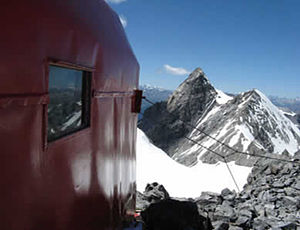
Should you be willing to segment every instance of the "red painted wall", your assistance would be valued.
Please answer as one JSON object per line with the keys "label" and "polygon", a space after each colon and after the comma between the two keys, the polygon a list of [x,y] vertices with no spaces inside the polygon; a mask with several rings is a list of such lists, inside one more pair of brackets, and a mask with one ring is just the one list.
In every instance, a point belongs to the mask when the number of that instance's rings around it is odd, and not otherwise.
{"label": "red painted wall", "polygon": [[[74,230],[115,229],[121,216],[129,210],[134,210],[135,203],[135,148],[137,115],[131,112],[131,92],[138,87],[139,66],[128,42],[118,17],[103,0],[74,0],[70,1],[54,0],[10,0],[1,2],[0,13],[0,153],[0,230],[39,230],[70,229]],[[48,92],[48,62],[49,58],[95,69],[92,78],[92,89],[96,96],[91,98],[91,127],[85,129],[48,144],[46,139]],[[112,91],[121,92],[117,95],[105,94]]]}

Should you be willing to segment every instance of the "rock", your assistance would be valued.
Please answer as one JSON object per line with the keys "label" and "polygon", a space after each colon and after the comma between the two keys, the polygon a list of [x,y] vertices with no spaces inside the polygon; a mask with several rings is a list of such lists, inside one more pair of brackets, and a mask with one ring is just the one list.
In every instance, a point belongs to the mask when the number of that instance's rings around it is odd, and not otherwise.
{"label": "rock", "polygon": [[166,199],[152,204],[145,210],[141,212],[142,219],[146,226],[146,230],[167,230],[165,229],[180,230],[188,229],[191,230],[199,230],[197,229],[209,230],[213,229],[211,223],[209,219],[202,216],[198,214],[197,206],[194,202],[186,201],[181,201],[170,199]]}
{"label": "rock", "polygon": [[222,205],[224,205],[234,207],[234,203],[235,204],[234,200],[223,200]]}
{"label": "rock", "polygon": [[226,188],[221,191],[221,195],[222,197],[232,194],[231,190],[230,190],[227,188]]}
{"label": "rock", "polygon": [[268,217],[265,221],[269,226],[275,229],[279,229],[281,228],[277,227],[286,223],[280,219],[276,217]]}
{"label": "rock", "polygon": [[267,217],[272,216],[277,216],[277,212],[278,213],[276,209],[275,210],[275,205],[271,204],[267,204],[264,206],[265,214]]}
{"label": "rock", "polygon": [[269,229],[269,225],[266,222],[266,218],[262,217],[257,217],[259,218],[255,218],[253,221],[252,228],[256,230],[262,230]]}
{"label": "rock", "polygon": [[136,209],[139,210],[143,210],[147,208],[150,204],[150,203],[147,198],[146,196],[145,196],[141,193],[137,191],[136,196]]}
{"label": "rock", "polygon": [[243,228],[248,228],[250,227],[250,223],[251,219],[248,217],[244,216],[240,216],[235,222],[235,224]]}
{"label": "rock", "polygon": [[217,230],[228,230],[229,228],[229,224],[226,222],[219,221],[214,223],[213,222],[214,229]]}
{"label": "rock", "polygon": [[255,212],[255,201],[251,200],[249,200],[249,201],[241,203],[242,204],[238,204],[239,211],[240,210],[247,210],[251,212]]}
{"label": "rock", "polygon": [[278,164],[274,163],[269,166],[271,167],[269,167],[272,174],[277,175],[281,169],[281,166],[283,165],[276,163]]}
{"label": "rock", "polygon": [[238,214],[240,216],[249,217],[247,218],[252,218],[252,212],[246,209],[243,209],[239,211]]}
{"label": "rock", "polygon": [[156,182],[150,184],[149,185],[148,183],[146,187],[143,195],[146,197],[148,202],[153,203],[157,202],[161,200],[167,199],[170,197],[168,193],[164,187],[164,186],[159,184]]}
{"label": "rock", "polygon": [[230,226],[228,230],[243,230],[243,228],[235,226]]}
{"label": "rock", "polygon": [[275,224],[271,227],[274,227],[271,229],[275,229],[273,228],[277,229],[290,230],[296,229],[300,226],[298,226],[294,223],[289,222],[285,223],[287,222],[282,222],[278,224]]}
{"label": "rock", "polygon": [[299,150],[294,154],[293,159],[296,160],[300,160],[300,150]]}
{"label": "rock", "polygon": [[289,186],[295,182],[295,179],[293,178],[287,178],[285,182],[284,183],[285,187],[288,187]]}
{"label": "rock", "polygon": [[290,154],[286,148],[281,154],[283,156],[287,158],[287,160],[290,156]]}
{"label": "rock", "polygon": [[271,185],[275,188],[284,188],[285,186],[285,184],[284,183],[280,181],[277,181],[275,182]]}
{"label": "rock", "polygon": [[243,201],[245,201],[249,199],[250,199],[250,197],[249,193],[243,193],[239,198]]}
{"label": "rock", "polygon": [[263,191],[259,194],[258,199],[265,202],[273,202],[277,200],[277,198],[276,194],[272,193],[271,194],[269,190],[265,190],[267,191]]}
{"label": "rock", "polygon": [[294,188],[292,187],[286,187],[285,189],[284,187],[285,194],[288,196],[295,197],[300,195],[300,192]]}
{"label": "rock", "polygon": [[227,187],[225,190],[224,188],[221,192],[221,195],[224,200],[230,200],[230,201],[235,199],[237,195],[235,191],[233,190],[234,191],[230,191]]}
{"label": "rock", "polygon": [[294,210],[296,207],[296,211],[299,207],[300,209],[300,202],[299,198],[296,198],[288,196],[284,196],[282,199],[283,203],[287,208],[288,206],[288,209]]}
{"label": "rock", "polygon": [[216,193],[208,192],[202,192],[200,196],[201,197],[199,197],[195,199],[196,203],[197,203],[204,206],[212,203],[215,204],[220,204],[222,203],[222,199],[220,195]]}
{"label": "rock", "polygon": [[214,213],[217,206],[217,204],[211,203],[204,206],[205,205],[201,205],[197,203],[199,211],[203,212]]}
{"label": "rock", "polygon": [[215,211],[213,220],[220,220],[229,222],[233,217],[234,217],[235,213],[234,209],[230,206],[225,204],[223,204],[219,206],[218,205]]}
{"label": "rock", "polygon": [[281,188],[279,189],[277,189],[276,193],[277,191],[277,194],[283,193],[282,194],[286,193],[285,192],[285,190]]}
{"label": "rock", "polygon": [[285,175],[290,173],[292,166],[292,164],[288,163],[284,165],[281,171],[281,174]]}
{"label": "rock", "polygon": [[292,187],[298,190],[300,190],[300,181],[297,181],[296,184],[295,183]]}

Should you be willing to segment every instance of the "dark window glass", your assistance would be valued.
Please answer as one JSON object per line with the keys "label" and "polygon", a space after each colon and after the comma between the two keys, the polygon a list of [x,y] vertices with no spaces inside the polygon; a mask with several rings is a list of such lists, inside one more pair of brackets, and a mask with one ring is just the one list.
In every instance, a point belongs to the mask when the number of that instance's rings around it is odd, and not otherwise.
{"label": "dark window glass", "polygon": [[90,72],[66,68],[50,65],[49,70],[49,90],[50,102],[48,106],[48,141],[52,141],[69,134],[89,126],[90,102],[90,78],[91,76]]}

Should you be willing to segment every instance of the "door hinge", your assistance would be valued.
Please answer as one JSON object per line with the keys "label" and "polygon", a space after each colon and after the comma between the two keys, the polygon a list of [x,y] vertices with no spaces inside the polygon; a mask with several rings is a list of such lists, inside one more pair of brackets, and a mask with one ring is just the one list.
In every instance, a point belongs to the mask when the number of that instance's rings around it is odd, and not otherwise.
{"label": "door hinge", "polygon": [[131,108],[132,113],[140,113],[141,111],[141,107],[143,96],[143,91],[141,90],[134,90],[134,92],[132,98],[132,110]]}

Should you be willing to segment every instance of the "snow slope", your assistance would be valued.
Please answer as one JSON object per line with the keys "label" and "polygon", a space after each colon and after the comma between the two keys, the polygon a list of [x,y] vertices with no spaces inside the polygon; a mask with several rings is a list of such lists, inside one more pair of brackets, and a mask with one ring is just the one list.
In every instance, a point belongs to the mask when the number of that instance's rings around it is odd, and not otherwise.
{"label": "snow slope", "polygon": [[[202,191],[219,192],[225,188],[233,189],[237,190],[226,166],[226,164],[220,162],[216,164],[207,164],[200,162],[191,168],[178,163],[169,157],[165,152],[153,145],[142,131],[138,129],[137,142],[137,190],[142,192],[148,183],[157,182],[163,184],[172,197],[192,197],[194,198],[200,196]],[[246,183],[247,177],[252,168],[248,167],[235,165],[232,161],[229,165],[234,175],[240,189],[242,189],[243,185]]]}
{"label": "snow slope", "polygon": [[[198,131],[203,130],[214,138],[239,151],[257,154],[271,153],[276,154],[280,154],[286,150],[292,155],[300,149],[300,131],[296,125],[289,119],[285,116],[283,112],[270,102],[266,96],[257,89],[238,95],[233,99],[227,98],[223,96],[221,91],[217,89],[219,100],[210,110],[198,119],[196,126],[189,134],[190,138],[204,146],[225,156],[231,154],[231,158],[226,160],[238,162],[239,165],[250,165],[252,164],[245,155],[232,154],[232,150],[223,146],[211,138]],[[194,142],[185,141],[181,148],[172,156],[173,159],[188,166],[191,166],[199,161],[203,161],[209,163],[214,163],[219,160],[211,153]]]}
{"label": "snow slope", "polygon": [[217,94],[216,99],[217,103],[220,104],[226,104],[228,101],[233,99],[233,97],[229,96],[222,91],[217,89],[216,90]]}

